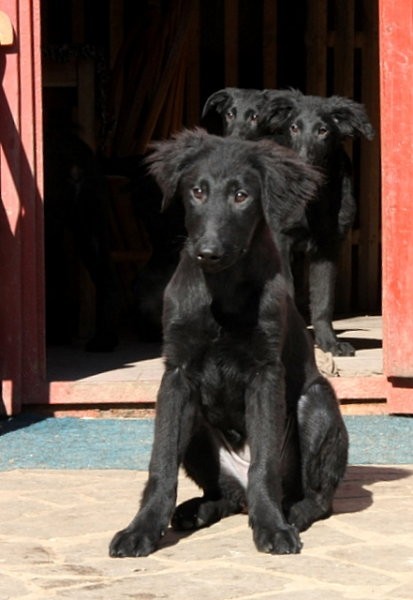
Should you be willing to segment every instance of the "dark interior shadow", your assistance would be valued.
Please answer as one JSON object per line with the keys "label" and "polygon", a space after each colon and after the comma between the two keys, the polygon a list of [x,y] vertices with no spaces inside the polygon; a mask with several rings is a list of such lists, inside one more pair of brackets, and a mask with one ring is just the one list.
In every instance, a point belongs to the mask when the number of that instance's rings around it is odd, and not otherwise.
{"label": "dark interior shadow", "polygon": [[361,465],[363,466],[348,466],[346,474],[344,479],[339,486],[336,493],[334,501],[333,514],[339,514],[354,513],[361,512],[369,508],[374,503],[374,491],[364,488],[380,481],[396,481],[410,476],[413,472],[407,468],[399,467]]}
{"label": "dark interior shadow", "polygon": [[[382,340],[375,338],[370,338],[348,337],[339,338],[349,343],[357,350],[378,349],[382,347]],[[335,330],[338,335],[342,332]]]}
{"label": "dark interior shadow", "polygon": [[18,417],[7,417],[0,420],[0,436],[22,429],[29,427],[44,420],[44,419],[48,417],[42,416],[25,416],[20,414]]}
{"label": "dark interior shadow", "polygon": [[161,357],[161,343],[140,343],[132,340],[128,342],[121,342],[115,351],[106,353],[87,353],[82,346],[56,346],[48,348],[47,359],[47,381],[73,381],[94,375],[120,369],[130,369],[138,362]]}

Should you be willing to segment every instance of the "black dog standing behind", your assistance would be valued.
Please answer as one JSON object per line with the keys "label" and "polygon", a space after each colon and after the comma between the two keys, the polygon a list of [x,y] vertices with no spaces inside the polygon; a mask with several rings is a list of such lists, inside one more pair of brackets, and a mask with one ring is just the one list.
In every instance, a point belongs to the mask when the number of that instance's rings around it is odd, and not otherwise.
{"label": "black dog standing behind", "polygon": [[[269,141],[252,142],[209,135],[202,130],[182,132],[169,141],[158,143],[151,157],[151,170],[164,194],[165,205],[177,194],[183,199],[188,236],[178,267],[166,290],[163,316],[165,371],[158,394],[154,444],[149,469],[149,476],[138,513],[127,528],[115,534],[110,546],[110,556],[146,556],[156,549],[170,522],[176,529],[194,529],[210,525],[226,516],[247,510],[257,550],[275,554],[298,553],[302,546],[299,533],[331,513],[333,494],[346,469],[348,442],[347,434],[332,387],[316,368],[311,339],[285,285],[279,254],[267,223],[285,225],[296,220],[317,187],[318,175],[289,151]],[[205,494],[176,507],[178,467],[182,465]]]}
{"label": "black dog standing behind", "polygon": [[[342,243],[353,224],[356,211],[356,203],[353,195],[352,184],[351,162],[343,147],[343,141],[349,137],[363,135],[368,139],[372,139],[374,132],[362,105],[349,99],[338,96],[327,98],[316,96],[307,96],[296,90],[249,90],[233,88],[226,88],[213,93],[204,104],[203,115],[213,109],[220,113],[224,124],[224,134],[249,139],[259,139],[271,136],[277,143],[290,147],[306,162],[319,169],[324,175],[324,182],[320,187],[316,198],[310,202],[299,220],[278,232],[278,241],[290,293],[294,295],[294,285],[291,267],[292,254],[297,251],[305,253],[309,258],[310,310],[316,344],[323,350],[333,354],[349,356],[354,354],[354,348],[347,342],[339,341],[332,327],[335,299],[335,288],[338,258]],[[254,119],[249,118],[254,109]]]}
{"label": "black dog standing behind", "polygon": [[[267,132],[264,123],[260,117],[262,108],[267,99],[267,95],[265,90],[250,89],[243,89],[232,87],[228,87],[217,91],[210,95],[204,105],[201,117],[203,120],[209,112],[215,111],[221,116],[224,136],[237,136],[243,139],[258,139],[265,136]],[[272,91],[275,95],[276,90]]]}
{"label": "black dog standing behind", "polygon": [[343,147],[343,142],[346,138],[363,135],[370,140],[374,137],[374,131],[362,105],[350,99],[338,96],[324,97],[305,95],[295,90],[282,94],[277,90],[267,93],[268,100],[261,110],[260,115],[266,129],[272,132],[277,141],[293,149],[304,161],[320,169],[324,176],[324,182],[320,187],[315,201],[308,204],[307,209],[301,220],[288,228],[280,231],[280,249],[290,290],[294,290],[291,269],[291,253],[302,249],[309,257],[310,312],[316,343],[321,349],[338,356],[351,356],[356,352],[350,343],[338,340],[332,326],[335,300],[335,288],[338,258],[341,245],[353,224],[356,211],[356,202],[353,195],[351,162]]}

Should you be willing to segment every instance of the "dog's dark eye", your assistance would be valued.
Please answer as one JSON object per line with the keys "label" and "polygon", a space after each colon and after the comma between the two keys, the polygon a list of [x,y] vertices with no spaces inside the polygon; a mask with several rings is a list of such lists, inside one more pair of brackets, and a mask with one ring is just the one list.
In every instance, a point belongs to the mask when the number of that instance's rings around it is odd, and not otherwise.
{"label": "dog's dark eye", "polygon": [[249,197],[248,193],[242,190],[238,190],[240,191],[237,191],[234,197],[234,199],[235,203],[239,204],[242,203],[247,200],[248,196]]}
{"label": "dog's dark eye", "polygon": [[197,187],[197,186],[193,188],[192,189],[192,194],[193,198],[199,202],[201,202],[205,199],[205,195],[204,192],[201,187]]}
{"label": "dog's dark eye", "polygon": [[328,134],[329,133],[327,128],[323,126],[321,126],[318,131],[319,138],[320,137],[326,137]]}
{"label": "dog's dark eye", "polygon": [[296,123],[292,123],[294,124],[291,124],[290,128],[290,132],[294,134],[298,133],[299,132],[299,128],[297,124]]}
{"label": "dog's dark eye", "polygon": [[235,116],[234,112],[230,111],[229,110],[226,114],[227,121],[228,120],[232,120],[236,117]]}
{"label": "dog's dark eye", "polygon": [[254,113],[250,115],[250,121],[255,122],[258,120],[258,114],[256,113]]}

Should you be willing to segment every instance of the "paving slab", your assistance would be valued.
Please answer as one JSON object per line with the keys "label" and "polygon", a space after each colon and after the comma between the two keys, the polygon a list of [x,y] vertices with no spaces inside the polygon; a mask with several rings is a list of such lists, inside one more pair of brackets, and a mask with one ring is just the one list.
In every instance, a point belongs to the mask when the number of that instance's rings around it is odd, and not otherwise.
{"label": "paving slab", "polygon": [[[349,466],[345,479],[337,492],[333,516],[314,525],[301,535],[304,545],[300,555],[272,556],[256,552],[245,514],[230,517],[211,527],[188,535],[181,535],[168,531],[158,551],[146,558],[113,559],[108,557],[108,544],[114,532],[126,525],[133,516],[147,476],[147,472],[116,470],[8,470],[0,473],[0,599],[44,600],[48,599],[173,600],[251,600],[266,599],[289,600],[371,600],[411,600],[413,587],[413,465],[369,465]],[[179,477],[179,501],[199,493],[183,473]]]}

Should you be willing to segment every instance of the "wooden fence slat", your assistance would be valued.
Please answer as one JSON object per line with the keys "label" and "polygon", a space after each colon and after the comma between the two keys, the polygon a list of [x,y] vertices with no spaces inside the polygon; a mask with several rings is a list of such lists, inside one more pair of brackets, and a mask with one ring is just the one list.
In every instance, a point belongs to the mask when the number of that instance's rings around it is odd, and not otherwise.
{"label": "wooden fence slat", "polygon": [[262,34],[263,38],[262,54],[263,60],[263,88],[275,88],[277,84],[277,18],[278,0],[263,0],[263,30]]}
{"label": "wooden fence slat", "polygon": [[363,0],[364,8],[364,42],[362,48],[362,70],[361,85],[362,101],[365,105],[369,116],[376,131],[376,136],[373,141],[361,140],[360,170],[360,192],[359,203],[360,225],[359,262],[361,267],[359,271],[359,293],[358,304],[362,310],[371,311],[377,307],[380,294],[380,159],[380,136],[379,73],[372,65],[379,65],[378,46],[378,12],[377,3],[369,0]]}
{"label": "wooden fence slat", "polygon": [[224,22],[225,40],[225,86],[236,86],[239,78],[238,73],[238,9],[239,11],[238,0],[225,0]]}
{"label": "wooden fence slat", "polygon": [[[335,27],[334,50],[334,93],[351,98],[354,93],[354,40],[355,36],[354,27],[354,0],[348,0],[344,3],[340,0],[335,0]],[[339,260],[337,281],[336,308],[336,313],[348,313],[350,308],[352,273],[352,237],[350,233],[347,237],[342,246]],[[351,156],[353,147],[348,143],[347,153]]]}
{"label": "wooden fence slat", "polygon": [[191,127],[199,124],[201,111],[200,101],[200,30],[201,26],[200,19],[200,0],[194,0],[194,12],[192,34],[189,42],[188,63],[186,87],[186,100],[185,104],[186,114],[186,126]]}
{"label": "wooden fence slat", "polygon": [[327,64],[327,0],[307,0],[307,31],[306,35],[307,57],[307,74],[306,89],[307,93],[321,95],[325,95],[327,88],[326,84]]}

